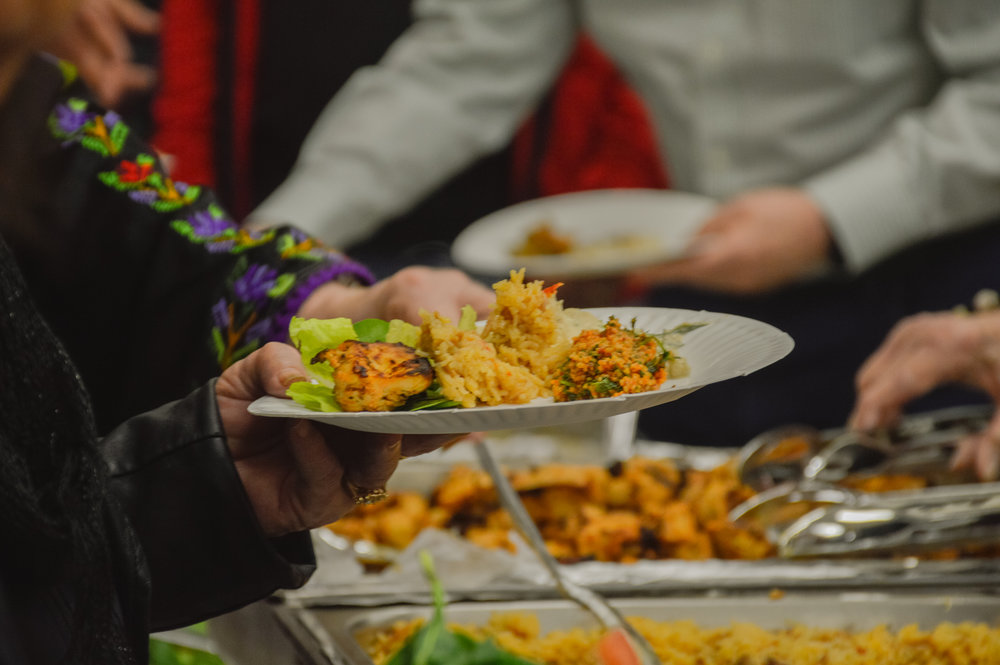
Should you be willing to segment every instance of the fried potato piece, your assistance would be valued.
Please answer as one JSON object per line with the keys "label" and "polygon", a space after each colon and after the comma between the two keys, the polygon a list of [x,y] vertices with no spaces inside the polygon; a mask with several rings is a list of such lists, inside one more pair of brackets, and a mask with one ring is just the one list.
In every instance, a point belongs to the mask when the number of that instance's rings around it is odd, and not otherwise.
{"label": "fried potato piece", "polygon": [[377,342],[362,342],[355,340],[347,340],[335,348],[322,351],[313,358],[312,363],[326,362],[333,368],[334,396],[341,408],[348,412],[371,411],[389,411],[403,405],[409,397],[425,391],[432,383],[434,374],[428,359],[417,355],[414,349],[399,343]]}

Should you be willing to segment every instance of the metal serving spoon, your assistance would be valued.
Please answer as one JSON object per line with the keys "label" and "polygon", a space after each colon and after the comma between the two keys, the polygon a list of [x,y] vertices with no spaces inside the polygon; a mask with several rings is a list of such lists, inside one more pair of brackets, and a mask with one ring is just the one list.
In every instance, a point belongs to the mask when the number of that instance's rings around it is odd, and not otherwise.
{"label": "metal serving spoon", "polygon": [[623,631],[642,665],[662,665],[649,643],[635,628],[630,625],[619,611],[593,590],[575,583],[563,575],[560,565],[548,551],[540,532],[521,501],[519,495],[505,476],[484,442],[476,442],[474,446],[481,465],[492,479],[502,506],[508,511],[516,528],[552,576],[560,593],[566,598],[575,602],[595,616],[605,628]]}

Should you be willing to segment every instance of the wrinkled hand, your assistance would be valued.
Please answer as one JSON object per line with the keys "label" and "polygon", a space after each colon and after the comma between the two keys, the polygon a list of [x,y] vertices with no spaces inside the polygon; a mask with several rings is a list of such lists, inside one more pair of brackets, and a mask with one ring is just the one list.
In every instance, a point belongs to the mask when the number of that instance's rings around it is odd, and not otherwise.
{"label": "wrinkled hand", "polygon": [[437,312],[454,322],[458,321],[462,306],[471,305],[480,317],[484,317],[495,300],[492,290],[473,280],[460,270],[419,266],[411,266],[403,269],[369,287],[350,287],[332,282],[315,291],[299,310],[299,315],[308,318],[328,318],[344,316],[356,321],[364,318],[401,319],[414,324],[421,324],[420,311]]}
{"label": "wrinkled hand", "polygon": [[248,404],[264,395],[283,397],[287,386],[306,377],[298,352],[288,345],[271,343],[228,368],[216,383],[216,395],[233,462],[264,532],[272,537],[316,527],[335,521],[354,508],[353,496],[347,484],[370,489],[383,487],[394,471],[401,457],[423,454],[455,441],[459,435],[397,435],[362,433],[319,424],[312,421],[256,417],[247,412]]}
{"label": "wrinkled hand", "polygon": [[[876,351],[864,363],[856,376],[857,399],[848,423],[855,429],[869,430],[892,425],[898,420],[905,403],[943,384],[957,382],[984,390],[1000,406],[1000,313],[962,315],[946,312],[911,316],[899,322]],[[1000,411],[984,432],[962,441],[952,463],[954,469],[973,468],[981,478],[995,479],[1000,469]]]}
{"label": "wrinkled hand", "polygon": [[809,275],[825,266],[832,239],[823,213],[810,197],[800,190],[789,188],[773,188],[749,192],[721,206],[697,233],[684,257],[678,260],[633,271],[629,275],[629,281],[640,286],[677,284],[730,293],[760,293],[782,286]]}
{"label": "wrinkled hand", "polygon": [[76,64],[80,74],[102,105],[114,109],[128,94],[150,89],[156,80],[155,72],[151,67],[134,63],[132,50],[129,40],[130,33],[148,35],[155,34],[159,28],[159,15],[136,0],[82,0],[71,25],[46,46],[52,53]]}

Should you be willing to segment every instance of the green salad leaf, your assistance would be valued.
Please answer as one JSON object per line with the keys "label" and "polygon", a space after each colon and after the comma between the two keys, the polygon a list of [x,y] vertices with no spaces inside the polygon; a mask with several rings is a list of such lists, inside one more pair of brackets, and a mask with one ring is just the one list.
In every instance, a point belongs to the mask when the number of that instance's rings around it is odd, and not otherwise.
{"label": "green salad leaf", "polygon": [[536,665],[531,662],[502,650],[491,640],[477,641],[467,635],[450,630],[446,624],[444,615],[445,597],[443,586],[436,574],[430,554],[426,551],[421,551],[419,556],[426,577],[431,585],[434,610],[432,618],[417,631],[389,661],[389,665]]}
{"label": "green salad leaf", "polygon": [[375,342],[386,341],[386,335],[390,326],[389,322],[381,319],[369,318],[354,322],[353,327],[359,341],[368,343]]}
{"label": "green salad leaf", "polygon": [[[312,363],[313,358],[319,353],[327,349],[335,348],[345,341],[402,343],[413,348],[419,345],[420,327],[398,319],[387,321],[381,319],[371,318],[353,322],[348,318],[312,319],[293,317],[289,326],[290,342],[299,350],[303,364],[310,376],[310,380],[293,383],[285,392],[288,397],[309,409],[324,412],[337,412],[342,411],[333,394],[334,381],[332,368],[326,363]],[[444,398],[436,384],[429,390],[412,398],[403,409],[408,410],[436,409],[457,407],[459,403]]]}

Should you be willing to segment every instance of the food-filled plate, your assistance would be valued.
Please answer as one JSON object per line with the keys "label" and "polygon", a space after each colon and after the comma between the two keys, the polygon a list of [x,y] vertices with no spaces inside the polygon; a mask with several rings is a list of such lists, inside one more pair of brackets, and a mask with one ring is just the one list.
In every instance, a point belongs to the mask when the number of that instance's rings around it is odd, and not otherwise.
{"label": "food-filled plate", "polygon": [[562,279],[607,276],[620,274],[630,269],[680,257],[695,231],[705,222],[716,204],[712,199],[687,192],[641,189],[618,189],[577,192],[530,200],[497,211],[473,223],[461,232],[452,245],[452,257],[457,265],[475,274],[501,276],[513,269],[525,267],[528,275]]}
{"label": "food-filled plate", "polygon": [[613,397],[556,402],[549,398],[539,398],[529,403],[436,410],[404,411],[321,412],[311,410],[289,399],[262,397],[249,406],[250,413],[261,416],[309,419],[349,429],[372,432],[430,434],[542,427],[594,420],[667,403],[713,383],[746,375],[780,360],[793,349],[793,341],[789,335],[770,325],[750,318],[715,312],[661,308],[596,308],[587,310],[603,322],[612,316],[625,323],[635,320],[636,328],[652,333],[673,330],[685,324],[707,324],[687,332],[678,351],[690,367],[690,373],[682,378],[667,379],[658,389]]}

